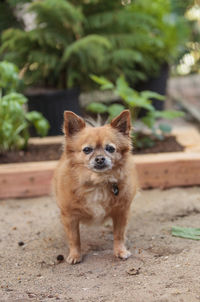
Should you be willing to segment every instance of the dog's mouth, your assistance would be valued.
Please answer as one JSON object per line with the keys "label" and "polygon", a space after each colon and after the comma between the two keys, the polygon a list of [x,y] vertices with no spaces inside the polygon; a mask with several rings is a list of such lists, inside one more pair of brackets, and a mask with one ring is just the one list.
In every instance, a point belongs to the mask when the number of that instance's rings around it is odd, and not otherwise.
{"label": "dog's mouth", "polygon": [[97,172],[104,172],[111,169],[111,166],[107,165],[93,165],[95,166],[90,167],[92,166],[89,167],[92,171]]}
{"label": "dog's mouth", "polygon": [[99,171],[104,170],[109,168],[108,165],[104,164],[105,165],[100,165],[96,164],[95,166],[94,164],[94,169]]}

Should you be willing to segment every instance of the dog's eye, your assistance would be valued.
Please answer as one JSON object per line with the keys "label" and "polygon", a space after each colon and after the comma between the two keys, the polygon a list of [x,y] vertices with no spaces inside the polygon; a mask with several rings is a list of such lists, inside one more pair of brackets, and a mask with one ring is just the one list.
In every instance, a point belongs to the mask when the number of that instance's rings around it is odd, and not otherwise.
{"label": "dog's eye", "polygon": [[106,145],[105,150],[110,153],[114,153],[115,152],[115,148],[114,147],[110,145]]}
{"label": "dog's eye", "polygon": [[83,147],[83,152],[86,154],[88,154],[92,152],[94,150],[90,147],[85,147],[84,149]]}

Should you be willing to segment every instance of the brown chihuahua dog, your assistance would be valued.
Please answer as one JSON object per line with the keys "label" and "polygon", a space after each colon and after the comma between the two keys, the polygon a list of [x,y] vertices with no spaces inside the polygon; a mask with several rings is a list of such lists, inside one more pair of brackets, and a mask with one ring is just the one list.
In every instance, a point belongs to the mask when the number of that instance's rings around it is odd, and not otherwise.
{"label": "brown chihuahua dog", "polygon": [[61,218],[68,238],[69,250],[68,263],[73,264],[77,263],[81,261],[81,249],[79,227],[79,223],[103,223],[108,216],[113,220],[114,243],[114,255],[122,259],[126,259],[131,255],[124,245],[125,233],[130,207],[137,190],[137,178],[132,156],[130,151],[131,147],[130,132],[131,128],[130,113],[128,110],[124,110],[121,114],[112,120],[110,124],[95,128],[86,126],[84,120],[72,112],[68,111],[64,111],[64,126],[65,140],[64,151],[56,169],[54,179],[54,187],[58,205],[61,211]]}

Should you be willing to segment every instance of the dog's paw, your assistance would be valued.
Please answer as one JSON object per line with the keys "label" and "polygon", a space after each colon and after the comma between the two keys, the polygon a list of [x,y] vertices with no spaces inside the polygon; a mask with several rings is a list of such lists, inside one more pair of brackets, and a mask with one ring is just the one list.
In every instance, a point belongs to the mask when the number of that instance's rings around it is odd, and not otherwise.
{"label": "dog's paw", "polygon": [[70,253],[68,257],[67,258],[67,262],[70,264],[76,264],[81,262],[82,260],[81,254],[77,253]]}
{"label": "dog's paw", "polygon": [[124,260],[128,259],[131,255],[131,253],[132,252],[128,251],[125,247],[120,249],[115,249],[114,251],[114,255],[119,258],[123,260]]}

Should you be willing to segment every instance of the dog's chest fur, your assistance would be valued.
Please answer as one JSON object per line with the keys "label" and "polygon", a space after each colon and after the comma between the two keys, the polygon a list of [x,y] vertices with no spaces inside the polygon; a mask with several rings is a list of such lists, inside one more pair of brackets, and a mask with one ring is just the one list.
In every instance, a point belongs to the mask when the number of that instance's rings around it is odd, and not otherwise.
{"label": "dog's chest fur", "polygon": [[98,186],[91,188],[88,189],[85,196],[86,198],[86,206],[87,208],[90,212],[92,216],[95,223],[101,223],[104,219],[106,217],[107,211],[110,205],[110,201],[113,193],[109,190],[109,186],[105,185],[106,186]]}

